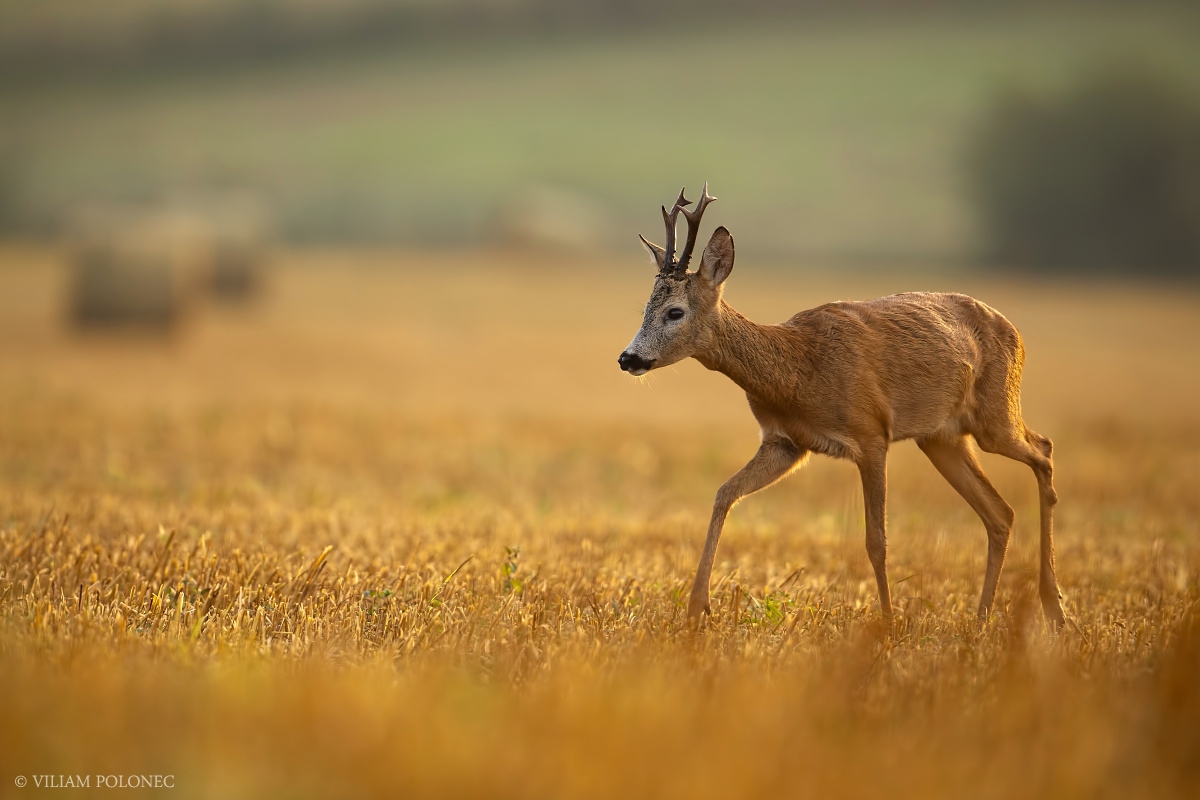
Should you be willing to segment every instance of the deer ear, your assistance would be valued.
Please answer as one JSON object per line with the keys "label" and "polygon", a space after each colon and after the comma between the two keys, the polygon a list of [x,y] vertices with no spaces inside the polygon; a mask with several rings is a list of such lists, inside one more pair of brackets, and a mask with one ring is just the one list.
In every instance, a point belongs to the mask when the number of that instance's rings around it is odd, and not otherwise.
{"label": "deer ear", "polygon": [[639,234],[639,238],[651,256],[653,262],[661,272],[664,264],[666,252],[664,248],[658,246],[652,243]]}
{"label": "deer ear", "polygon": [[716,228],[702,254],[699,274],[715,286],[719,286],[727,279],[731,272],[734,264],[735,251],[733,238],[724,226]]}

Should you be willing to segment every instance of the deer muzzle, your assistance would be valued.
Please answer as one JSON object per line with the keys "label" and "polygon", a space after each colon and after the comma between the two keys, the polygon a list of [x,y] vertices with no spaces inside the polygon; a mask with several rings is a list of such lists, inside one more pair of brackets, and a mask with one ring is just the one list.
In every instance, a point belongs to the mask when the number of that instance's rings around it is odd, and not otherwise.
{"label": "deer muzzle", "polygon": [[621,353],[618,359],[618,364],[622,370],[635,376],[639,376],[645,374],[652,368],[655,361],[654,359],[647,360],[636,354],[626,351]]}

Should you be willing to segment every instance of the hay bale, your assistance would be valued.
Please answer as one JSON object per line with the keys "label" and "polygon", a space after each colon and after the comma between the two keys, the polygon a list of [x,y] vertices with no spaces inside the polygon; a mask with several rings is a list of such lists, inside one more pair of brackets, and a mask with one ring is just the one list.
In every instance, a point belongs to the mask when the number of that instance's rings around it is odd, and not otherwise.
{"label": "hay bale", "polygon": [[556,187],[534,186],[515,192],[500,205],[489,225],[491,238],[499,244],[518,248],[570,253],[588,252],[606,243],[613,226],[604,210],[591,198],[585,195]]}
{"label": "hay bale", "polygon": [[104,211],[86,214],[73,234],[70,320],[80,328],[130,326],[165,331],[177,326],[197,299],[199,287],[209,279],[212,261],[210,235],[203,221],[191,215],[165,211],[131,212]]}
{"label": "hay bale", "polygon": [[262,290],[271,237],[269,215],[264,205],[250,198],[236,197],[212,204],[206,216],[211,226],[212,242],[212,269],[209,287],[217,298],[225,300],[244,300],[257,294]]}

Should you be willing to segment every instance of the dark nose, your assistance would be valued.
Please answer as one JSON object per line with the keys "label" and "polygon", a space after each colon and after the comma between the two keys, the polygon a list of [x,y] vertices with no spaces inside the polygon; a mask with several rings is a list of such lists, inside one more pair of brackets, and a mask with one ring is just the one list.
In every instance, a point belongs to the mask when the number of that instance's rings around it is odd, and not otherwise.
{"label": "dark nose", "polygon": [[620,354],[618,361],[620,368],[624,371],[630,371],[638,369],[649,369],[653,362],[646,360],[635,354],[626,351]]}

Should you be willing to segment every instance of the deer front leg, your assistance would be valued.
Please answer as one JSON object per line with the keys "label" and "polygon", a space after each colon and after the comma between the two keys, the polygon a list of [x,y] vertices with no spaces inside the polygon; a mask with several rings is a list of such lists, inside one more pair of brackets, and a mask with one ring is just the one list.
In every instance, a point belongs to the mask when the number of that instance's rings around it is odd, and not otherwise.
{"label": "deer front leg", "polygon": [[863,454],[858,464],[863,485],[867,552],[875,573],[883,616],[890,618],[892,614],[889,586],[886,571],[886,470],[887,448],[886,443]]}
{"label": "deer front leg", "polygon": [[729,510],[740,498],[771,485],[786,475],[801,462],[806,452],[786,438],[765,439],[752,459],[718,489],[704,547],[693,585],[688,608],[688,620],[697,621],[701,614],[709,611],[709,586],[712,569],[720,536]]}

